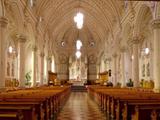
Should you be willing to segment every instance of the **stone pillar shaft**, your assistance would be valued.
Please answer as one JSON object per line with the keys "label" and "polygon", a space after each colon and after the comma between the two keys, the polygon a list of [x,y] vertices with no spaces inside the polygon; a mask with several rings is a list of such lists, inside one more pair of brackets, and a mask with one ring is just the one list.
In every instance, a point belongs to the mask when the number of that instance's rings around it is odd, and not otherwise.
{"label": "stone pillar shaft", "polygon": [[41,63],[40,72],[40,84],[43,85],[44,75],[44,53],[41,53],[40,56],[40,65]]}
{"label": "stone pillar shaft", "polygon": [[6,37],[6,30],[8,22],[8,20],[6,18],[2,17],[0,19],[0,88],[5,87],[5,71],[6,67],[5,63],[6,61],[5,50],[6,44],[5,43],[6,39],[5,41]]}
{"label": "stone pillar shaft", "polygon": [[160,18],[158,19],[157,19],[152,22],[153,32],[154,38],[153,42],[154,46],[153,57],[154,55],[153,59],[154,57],[153,61],[154,59],[153,66],[153,72],[154,82],[155,80],[154,88],[155,92],[160,92]]}
{"label": "stone pillar shaft", "polygon": [[47,65],[48,63],[48,71],[51,71],[52,69],[52,62],[51,58],[48,58]]}
{"label": "stone pillar shaft", "polygon": [[117,54],[114,54],[113,57],[113,81],[112,81],[114,86],[118,85],[117,84]]}
{"label": "stone pillar shaft", "polygon": [[133,46],[133,53],[132,66],[132,78],[134,83],[134,87],[138,87],[139,85],[139,61],[138,50],[139,46],[138,48],[138,43],[134,43]]}
{"label": "stone pillar shaft", "polygon": [[45,58],[47,63],[45,64],[47,64],[46,67],[46,71],[43,72],[45,72],[44,75],[46,76],[44,76],[46,80],[45,80],[44,84],[48,84],[48,62],[47,58]]}
{"label": "stone pillar shaft", "polygon": [[121,75],[122,73],[121,81],[121,85],[122,83],[121,87],[125,87],[126,86],[125,77],[125,48],[122,48],[121,51],[121,70],[122,68]]}
{"label": "stone pillar shaft", "polygon": [[25,78],[25,44],[26,38],[23,36],[19,36],[18,39],[18,43],[19,41],[18,46],[18,52],[19,56],[18,54],[19,58],[19,76],[18,76],[20,84],[20,87],[25,87],[25,81],[26,83]]}
{"label": "stone pillar shaft", "polygon": [[33,51],[32,55],[33,65],[32,71],[33,69],[32,80],[33,83],[31,84],[34,86],[36,86],[36,80],[37,76],[36,78],[37,69],[36,71],[37,65],[36,66],[37,62],[37,49],[38,48],[34,47],[32,53]]}

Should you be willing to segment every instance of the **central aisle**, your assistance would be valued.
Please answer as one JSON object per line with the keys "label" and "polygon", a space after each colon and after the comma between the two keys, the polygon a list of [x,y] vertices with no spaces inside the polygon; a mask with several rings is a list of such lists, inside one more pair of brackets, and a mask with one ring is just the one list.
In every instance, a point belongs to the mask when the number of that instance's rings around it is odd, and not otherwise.
{"label": "central aisle", "polygon": [[71,95],[62,110],[58,116],[57,120],[106,120],[105,115],[101,112],[96,103],[92,100],[91,99],[88,95],[87,92],[72,92]]}

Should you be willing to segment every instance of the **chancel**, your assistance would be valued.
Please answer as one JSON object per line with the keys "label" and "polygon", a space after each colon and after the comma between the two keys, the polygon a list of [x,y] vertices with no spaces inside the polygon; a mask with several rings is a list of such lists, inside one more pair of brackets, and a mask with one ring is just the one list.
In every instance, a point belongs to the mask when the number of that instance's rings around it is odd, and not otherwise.
{"label": "chancel", "polygon": [[160,4],[159,0],[155,0],[151,1],[147,0],[67,0],[0,0],[0,120],[91,120],[160,120]]}

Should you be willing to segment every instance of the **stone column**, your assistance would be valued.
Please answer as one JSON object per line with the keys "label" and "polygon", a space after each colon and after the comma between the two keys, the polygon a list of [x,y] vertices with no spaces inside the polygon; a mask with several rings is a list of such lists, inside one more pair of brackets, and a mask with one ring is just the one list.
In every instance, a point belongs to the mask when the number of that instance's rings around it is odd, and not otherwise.
{"label": "stone column", "polygon": [[100,67],[99,63],[97,64],[96,65],[96,70],[97,74],[96,79],[99,79]]}
{"label": "stone column", "polygon": [[42,53],[44,52],[40,53],[40,63],[41,67],[40,68],[40,84],[43,85],[44,75],[44,53]]}
{"label": "stone column", "polygon": [[6,87],[5,86],[5,71],[6,67],[5,62],[6,62],[5,49],[6,49],[5,46],[6,48],[5,40],[6,42],[6,37],[7,33],[6,35],[6,30],[8,22],[8,20],[4,17],[0,17],[0,88]]}
{"label": "stone column", "polygon": [[19,74],[18,77],[20,83],[20,87],[25,87],[25,81],[26,83],[25,78],[25,47],[26,37],[22,35],[17,36],[18,38],[18,67],[19,65],[18,69],[19,73],[18,71]]}
{"label": "stone column", "polygon": [[156,92],[160,92],[160,18],[158,18],[153,21],[152,22],[153,32],[154,38],[153,43],[154,47],[152,48],[154,48],[153,53],[153,61],[154,59],[153,66],[153,70],[154,86],[154,91]]}
{"label": "stone column", "polygon": [[45,57],[46,61],[45,60],[46,64],[45,62],[46,65],[45,68],[46,66],[45,70],[47,71],[43,71],[46,73],[44,74],[45,76],[44,75],[45,79],[44,84],[48,84],[48,59],[49,58]]}
{"label": "stone column", "polygon": [[33,71],[32,74],[32,83],[33,81],[32,86],[36,86],[36,80],[37,76],[36,78],[37,71],[36,73],[37,69],[36,71],[37,65],[37,47],[35,45],[32,50],[33,50],[32,53],[33,66],[32,71]]}
{"label": "stone column", "polygon": [[52,69],[52,61],[51,57],[48,57],[47,63],[48,69],[48,71],[51,71]]}
{"label": "stone column", "polygon": [[136,36],[136,38],[135,36],[131,42],[133,50],[132,59],[132,80],[134,84],[134,87],[139,87],[139,51],[138,53],[139,49],[140,38]]}
{"label": "stone column", "polygon": [[121,50],[121,76],[122,74],[121,79],[121,87],[125,87],[126,86],[125,73],[125,54],[126,48],[125,47],[121,47],[120,52]]}
{"label": "stone column", "polygon": [[[108,71],[110,71],[108,75],[108,79],[111,83],[112,70],[111,72],[111,58],[109,58],[107,59],[108,63]],[[110,75],[111,75],[111,76],[110,77]]]}
{"label": "stone column", "polygon": [[113,54],[113,81],[112,81],[114,86],[118,85],[117,84],[117,54],[115,54],[117,53]]}

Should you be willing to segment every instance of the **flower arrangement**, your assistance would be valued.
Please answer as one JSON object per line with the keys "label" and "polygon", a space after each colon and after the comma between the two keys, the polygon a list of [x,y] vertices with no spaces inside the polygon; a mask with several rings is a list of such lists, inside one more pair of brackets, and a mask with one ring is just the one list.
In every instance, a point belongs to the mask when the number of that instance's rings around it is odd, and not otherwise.
{"label": "flower arrangement", "polygon": [[30,71],[26,73],[25,77],[26,81],[25,85],[30,86],[31,86],[31,73],[33,72]]}

